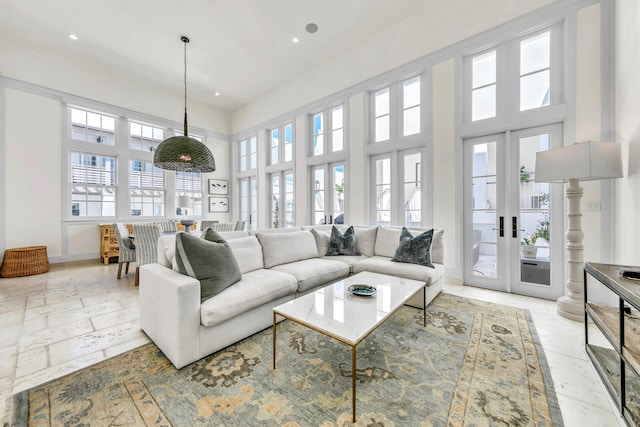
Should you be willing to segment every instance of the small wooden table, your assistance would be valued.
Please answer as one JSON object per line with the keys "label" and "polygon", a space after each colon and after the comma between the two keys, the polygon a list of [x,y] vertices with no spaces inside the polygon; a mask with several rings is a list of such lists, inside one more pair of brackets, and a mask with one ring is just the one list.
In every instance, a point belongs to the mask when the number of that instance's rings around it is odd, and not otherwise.
{"label": "small wooden table", "polygon": [[[277,315],[286,318],[351,346],[352,350],[352,418],[356,423],[356,346],[411,298],[427,285],[424,282],[369,272],[362,272],[313,292],[273,308],[273,369],[276,369],[276,329]],[[346,289],[352,284],[364,284],[376,286],[377,290],[373,296],[354,296]],[[426,293],[422,309],[426,308]],[[426,326],[426,317],[422,326]]]}

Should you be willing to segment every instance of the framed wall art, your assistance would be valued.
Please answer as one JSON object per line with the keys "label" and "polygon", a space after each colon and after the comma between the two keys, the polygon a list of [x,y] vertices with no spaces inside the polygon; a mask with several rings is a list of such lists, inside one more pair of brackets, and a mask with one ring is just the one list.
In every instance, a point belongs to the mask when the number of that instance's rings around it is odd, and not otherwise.
{"label": "framed wall art", "polygon": [[208,179],[209,189],[209,194],[220,195],[229,195],[228,188],[228,180],[212,179]]}
{"label": "framed wall art", "polygon": [[209,197],[209,212],[229,212],[229,197]]}

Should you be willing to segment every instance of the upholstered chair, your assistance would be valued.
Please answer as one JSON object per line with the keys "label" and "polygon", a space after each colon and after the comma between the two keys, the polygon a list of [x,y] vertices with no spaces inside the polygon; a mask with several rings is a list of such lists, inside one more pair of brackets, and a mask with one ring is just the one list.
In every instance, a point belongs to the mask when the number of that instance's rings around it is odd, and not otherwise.
{"label": "upholstered chair", "polygon": [[161,221],[155,222],[160,228],[162,233],[163,232],[177,232],[177,230],[176,221],[172,220],[167,220],[165,221]]}
{"label": "upholstered chair", "polygon": [[200,223],[200,230],[204,231],[209,227],[213,227],[214,224],[218,224],[220,222],[217,220],[202,220]]}
{"label": "upholstered chair", "polygon": [[135,285],[138,286],[139,282],[139,267],[146,264],[157,262],[157,253],[158,237],[162,234],[160,226],[155,223],[151,224],[133,224],[133,230],[135,238],[136,258],[136,266]]}
{"label": "upholstered chair", "polygon": [[201,230],[204,231],[208,228],[210,228],[218,232],[230,231],[234,231],[235,229],[235,223],[227,223],[215,222],[203,221],[203,223],[208,223],[201,226]]}
{"label": "upholstered chair", "polygon": [[127,227],[122,223],[114,223],[113,227],[118,243],[119,249],[118,268],[117,279],[121,278],[122,265],[126,263],[125,274],[128,274],[129,268],[129,262],[136,262],[136,253],[135,246],[130,238],[130,236]]}

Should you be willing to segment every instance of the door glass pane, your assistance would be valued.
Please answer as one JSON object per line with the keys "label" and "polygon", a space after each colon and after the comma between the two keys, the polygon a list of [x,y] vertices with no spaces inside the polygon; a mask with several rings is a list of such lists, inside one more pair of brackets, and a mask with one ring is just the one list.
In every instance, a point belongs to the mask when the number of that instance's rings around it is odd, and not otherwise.
{"label": "door glass pane", "polygon": [[314,224],[325,224],[325,183],[324,168],[319,168],[314,170]]}
{"label": "door glass pane", "polygon": [[335,224],[344,224],[344,211],[345,195],[344,191],[345,187],[344,182],[344,166],[342,165],[332,167],[333,182],[334,186],[332,217]]}
{"label": "door glass pane", "polygon": [[497,239],[498,233],[495,229],[499,226],[497,216],[496,167],[496,142],[491,142],[473,145],[472,176],[472,244],[473,276],[497,278]]}
{"label": "door glass pane", "polygon": [[284,178],[285,182],[285,227],[294,227],[294,201],[293,197],[294,193],[294,182],[293,173],[286,173]]}
{"label": "door glass pane", "polygon": [[257,224],[258,215],[257,214],[257,182],[255,178],[250,178],[250,188],[251,196],[250,196],[251,228],[256,228]]}
{"label": "door glass pane", "polygon": [[550,280],[550,192],[548,183],[535,183],[535,152],[549,150],[550,136],[545,134],[520,138],[520,147],[519,154],[520,162],[519,187],[521,242],[520,250],[521,264],[521,281],[550,286]]}
{"label": "door glass pane", "polygon": [[271,202],[272,228],[280,228],[280,178],[279,174],[273,174],[271,180],[271,196],[272,194]]}
{"label": "door glass pane", "polygon": [[404,216],[404,224],[407,226],[413,226],[417,227],[421,226],[421,153],[417,153],[404,156],[404,192],[403,196]]}
{"label": "door glass pane", "polygon": [[391,225],[391,182],[390,161],[389,157],[384,159],[380,159],[375,161],[376,187],[376,210],[377,216],[376,220],[379,225]]}
{"label": "door glass pane", "polygon": [[248,181],[245,179],[240,181],[240,219],[248,222],[249,218],[249,202],[248,185]]}

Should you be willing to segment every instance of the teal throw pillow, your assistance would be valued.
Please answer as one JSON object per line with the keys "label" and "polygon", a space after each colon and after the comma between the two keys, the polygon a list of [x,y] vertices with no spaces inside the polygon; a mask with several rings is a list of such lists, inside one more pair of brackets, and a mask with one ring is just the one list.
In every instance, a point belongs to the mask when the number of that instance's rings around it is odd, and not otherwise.
{"label": "teal throw pillow", "polygon": [[242,278],[240,269],[231,249],[223,238],[221,238],[214,230],[207,230],[203,239],[188,233],[176,233],[176,262],[180,273],[190,276],[200,281],[201,289],[201,302],[213,297]]}
{"label": "teal throw pillow", "polygon": [[343,234],[333,225],[328,249],[326,254],[327,256],[350,255],[358,255],[356,244],[354,227],[350,226]]}
{"label": "teal throw pillow", "polygon": [[433,228],[414,237],[404,226],[401,232],[399,245],[391,261],[423,265],[429,267],[434,268],[431,259],[430,250],[433,237]]}

